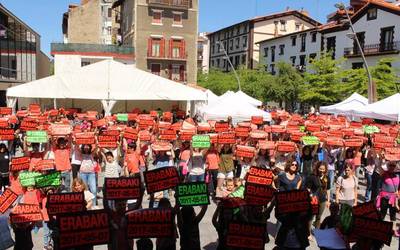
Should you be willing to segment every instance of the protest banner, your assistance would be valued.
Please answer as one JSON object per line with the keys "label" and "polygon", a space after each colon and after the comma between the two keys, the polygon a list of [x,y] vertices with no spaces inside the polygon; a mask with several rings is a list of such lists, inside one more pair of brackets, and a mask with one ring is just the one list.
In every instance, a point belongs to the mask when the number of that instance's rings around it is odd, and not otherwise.
{"label": "protest banner", "polygon": [[91,144],[95,144],[95,136],[94,132],[82,132],[80,133],[76,133],[75,136],[75,143],[78,145]]}
{"label": "protest banner", "polygon": [[71,134],[72,133],[72,129],[71,125],[65,124],[51,124],[49,128],[50,134],[53,136],[66,136]]}
{"label": "protest banner", "polygon": [[8,118],[6,118],[0,117],[0,128],[8,128],[9,126]]}
{"label": "protest banner", "polygon": [[193,136],[197,133],[196,132],[195,130],[185,130],[181,129],[179,135],[179,140],[184,141],[191,141]]}
{"label": "protest banner", "polygon": [[111,200],[122,200],[139,199],[141,194],[140,176],[136,177],[113,178],[105,178],[104,183],[104,199]]}
{"label": "protest banner", "polygon": [[183,183],[178,185],[176,190],[177,192],[177,198],[180,206],[199,206],[211,204],[210,203],[208,191],[208,187],[206,183],[204,182],[193,182],[191,183]]}
{"label": "protest banner", "polygon": [[45,159],[37,162],[34,167],[34,171],[45,171],[54,170],[55,168],[55,161],[52,159]]}
{"label": "protest banner", "polygon": [[294,142],[286,141],[278,141],[276,144],[276,150],[279,152],[292,152],[296,151],[297,148],[295,143]]}
{"label": "protest banner", "polygon": [[388,246],[390,246],[393,233],[393,222],[389,222],[380,220],[374,220],[376,219],[354,216],[353,219],[353,224],[352,233],[358,238],[365,238],[374,240],[382,242]]}
{"label": "protest banner", "polygon": [[110,234],[108,214],[105,210],[92,210],[83,212],[61,215],[57,216],[57,221],[59,228],[59,247],[62,249],[67,249],[85,246],[89,246],[100,245],[109,243],[110,239]]}
{"label": "protest banner", "polygon": [[162,129],[164,130],[160,130],[160,132],[159,139],[162,140],[166,140],[170,141],[175,140],[177,139],[177,135],[175,130],[169,129]]}
{"label": "protest banner", "polygon": [[12,210],[10,214],[10,221],[12,224],[16,224],[32,222],[38,222],[43,220],[43,217],[39,205],[31,204],[25,204],[21,203],[12,209]]}
{"label": "protest banner", "polygon": [[98,147],[101,148],[115,148],[119,145],[117,143],[118,137],[113,135],[100,135],[96,138],[98,138]]}
{"label": "protest banner", "polygon": [[31,131],[36,130],[38,125],[40,125],[35,121],[29,121],[23,120],[20,125],[20,129],[23,131]]}
{"label": "protest banner", "polygon": [[354,138],[350,139],[345,139],[344,142],[344,146],[347,147],[361,147],[363,144],[364,143],[362,139]]}
{"label": "protest banner", "polygon": [[24,171],[19,173],[19,180],[22,187],[35,186],[35,177],[40,176],[41,176],[41,174],[37,172],[32,172]]}
{"label": "protest banner", "polygon": [[12,204],[17,200],[18,196],[18,195],[8,188],[6,188],[0,197],[0,212],[1,214],[5,213]]}
{"label": "protest banner", "polygon": [[353,216],[357,216],[362,217],[376,219],[376,220],[380,219],[380,216],[375,204],[373,204],[375,203],[371,201],[369,202],[363,203],[353,207],[353,212],[352,210]]}
{"label": "protest banner", "polygon": [[259,142],[258,140],[258,145],[260,149],[266,150],[270,150],[275,149],[275,143],[274,141],[270,141],[260,140]]}
{"label": "protest banner", "polygon": [[319,137],[313,136],[303,136],[301,139],[304,145],[318,145],[320,142],[318,138]]}
{"label": "protest banner", "polygon": [[62,193],[48,194],[47,197],[47,204],[46,202],[47,213],[50,215],[55,215],[66,214],[85,211],[86,210],[86,206],[84,198],[84,193],[82,192],[79,192],[75,193]]}
{"label": "protest banner", "polygon": [[144,209],[131,211],[126,214],[127,222],[127,233],[128,239],[143,238],[171,238],[175,236],[174,215],[172,208],[154,208],[150,209]]}
{"label": "protest banner", "polygon": [[61,185],[61,174],[58,170],[57,172],[50,173],[45,175],[39,175],[34,177],[35,185],[37,188],[41,188],[45,187],[54,186],[56,187]]}
{"label": "protest banner", "polygon": [[250,133],[250,137],[254,139],[266,139],[268,137],[268,133],[262,130],[252,130]]}
{"label": "protest banner", "polygon": [[138,139],[138,133],[137,129],[135,129],[130,127],[126,127],[123,133],[123,136],[125,139],[136,140]]}
{"label": "protest banner", "polygon": [[248,127],[236,127],[235,130],[235,136],[238,137],[247,137],[249,136],[250,128]]}
{"label": "protest banner", "polygon": [[4,128],[0,129],[0,140],[14,140],[15,136],[14,134],[14,130],[11,128]]}
{"label": "protest banner", "polygon": [[0,107],[0,115],[11,115],[12,113],[12,108],[10,107]]}
{"label": "protest banner", "polygon": [[244,197],[246,204],[256,206],[264,206],[268,204],[272,199],[274,195],[275,191],[272,187],[264,185],[261,185],[249,182],[246,182],[245,188]]}
{"label": "protest banner", "polygon": [[249,169],[246,179],[246,184],[249,183],[251,183],[261,185],[272,185],[274,177],[274,175],[272,171],[271,170],[253,166]]}
{"label": "protest banner", "polygon": [[13,157],[11,160],[10,171],[15,172],[24,170],[28,170],[30,166],[30,157]]}
{"label": "protest banner", "polygon": [[256,125],[262,125],[264,122],[264,120],[262,116],[252,116],[251,119],[251,123],[255,124]]}
{"label": "protest banner", "polygon": [[27,131],[27,141],[31,143],[46,143],[48,142],[48,138],[47,131]]}
{"label": "protest banner", "polygon": [[167,189],[176,187],[179,183],[179,177],[177,169],[174,167],[164,167],[157,169],[153,170],[144,172],[144,176],[146,185],[146,188],[148,193],[152,193],[165,190]]}
{"label": "protest banner", "polygon": [[196,135],[192,136],[192,147],[195,148],[209,148],[211,147],[210,136],[208,135]]}
{"label": "protest banner", "polygon": [[226,132],[229,131],[229,124],[226,122],[216,122],[214,126],[214,131],[218,133]]}
{"label": "protest banner", "polygon": [[265,248],[266,224],[256,223],[231,222],[230,222],[228,226],[228,230],[226,238],[226,246],[235,249],[247,249],[262,250]]}
{"label": "protest banner", "polygon": [[218,143],[221,144],[234,144],[236,143],[235,134],[234,132],[225,132],[223,133],[219,133],[218,136]]}
{"label": "protest banner", "polygon": [[330,146],[334,146],[341,147],[344,145],[343,139],[338,137],[329,137],[329,135],[326,139],[326,144]]}
{"label": "protest banner", "polygon": [[170,151],[172,148],[172,144],[168,142],[164,141],[157,141],[151,144],[152,151],[153,150],[157,152],[160,151]]}
{"label": "protest banner", "polygon": [[279,216],[294,213],[308,212],[311,208],[310,197],[309,192],[306,190],[294,190],[292,191],[283,191],[275,193],[276,206],[275,209],[276,212]]}
{"label": "protest banner", "polygon": [[255,154],[256,150],[255,148],[250,146],[236,145],[235,155],[238,157],[251,158],[253,158]]}

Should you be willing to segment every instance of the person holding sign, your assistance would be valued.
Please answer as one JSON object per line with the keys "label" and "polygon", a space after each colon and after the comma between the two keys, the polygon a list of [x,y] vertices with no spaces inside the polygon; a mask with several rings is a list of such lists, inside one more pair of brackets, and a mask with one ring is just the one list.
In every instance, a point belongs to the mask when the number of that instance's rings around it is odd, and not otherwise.
{"label": "person holding sign", "polygon": [[53,149],[55,165],[56,165],[56,169],[57,171],[61,171],[61,177],[63,181],[63,187],[61,188],[67,192],[69,192],[71,188],[71,168],[70,153],[71,153],[69,141],[65,138],[63,137],[59,137],[56,142],[55,149]]}
{"label": "person holding sign", "polygon": [[93,205],[97,205],[97,192],[96,175],[95,170],[97,163],[94,159],[93,154],[94,150],[92,150],[92,146],[88,144],[86,144],[81,146],[81,155],[82,157],[80,169],[80,177],[93,195],[94,197],[93,201]]}
{"label": "person holding sign", "polygon": [[207,210],[207,205],[201,206],[201,211],[196,215],[193,207],[191,206],[182,207],[181,209],[177,208],[177,220],[179,229],[180,237],[180,245],[182,250],[190,249],[191,250],[201,250],[199,224],[203,218]]}
{"label": "person holding sign", "polygon": [[85,183],[82,179],[78,178],[75,178],[72,183],[72,192],[84,192],[84,198],[86,202],[86,209],[90,210],[92,207],[94,203],[93,201],[95,197],[94,196],[92,193],[87,190],[88,189]]}
{"label": "person holding sign", "polygon": [[189,174],[188,175],[188,181],[191,182],[203,182],[205,179],[205,155],[206,151],[204,150],[200,150],[200,148],[191,148],[191,156],[189,160],[188,167]]}
{"label": "person holding sign", "polygon": [[285,170],[275,177],[277,181],[277,189],[280,191],[287,191],[296,190],[300,189],[302,183],[302,179],[298,173],[298,165],[297,161],[291,160],[293,161],[287,161],[286,163]]}
{"label": "person holding sign", "polygon": [[215,194],[217,186],[217,181],[218,171],[219,165],[218,167],[219,161],[219,155],[214,143],[212,143],[210,148],[207,150],[206,155],[207,172],[208,172],[210,178],[209,182],[209,186],[210,194],[215,196]]}

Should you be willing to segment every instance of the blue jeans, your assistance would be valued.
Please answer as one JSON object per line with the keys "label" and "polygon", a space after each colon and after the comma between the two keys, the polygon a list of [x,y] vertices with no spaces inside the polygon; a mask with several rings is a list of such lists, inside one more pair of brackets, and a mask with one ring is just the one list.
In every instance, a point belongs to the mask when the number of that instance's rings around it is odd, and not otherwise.
{"label": "blue jeans", "polygon": [[51,239],[51,235],[52,231],[49,228],[47,222],[44,221],[43,224],[43,235],[44,247],[48,247],[50,245],[51,241],[52,237]]}
{"label": "blue jeans", "polygon": [[372,174],[369,174],[366,170],[365,172],[365,177],[367,181],[366,187],[365,198],[365,202],[369,202],[371,200],[372,188]]}
{"label": "blue jeans", "polygon": [[189,173],[188,180],[190,182],[204,182],[205,176],[204,174],[198,175],[190,175]]}
{"label": "blue jeans", "polygon": [[335,200],[332,198],[334,198],[333,196],[335,192],[335,181],[334,183],[335,175],[335,170],[328,170],[327,174],[328,176],[329,182],[331,186],[330,191],[330,199],[333,200]]}
{"label": "blue jeans", "polygon": [[71,192],[71,171],[64,171],[66,172],[61,172],[62,186],[62,191]]}
{"label": "blue jeans", "polygon": [[97,191],[96,178],[96,174],[94,173],[80,173],[80,176],[84,183],[88,186],[89,190],[94,196],[93,202],[93,206],[97,205]]}

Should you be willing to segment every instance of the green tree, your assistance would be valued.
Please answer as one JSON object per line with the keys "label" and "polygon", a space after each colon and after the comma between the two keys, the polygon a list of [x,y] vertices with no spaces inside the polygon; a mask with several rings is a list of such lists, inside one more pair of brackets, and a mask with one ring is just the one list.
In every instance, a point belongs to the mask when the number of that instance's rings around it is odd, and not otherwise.
{"label": "green tree", "polygon": [[238,76],[240,80],[241,84],[242,91],[251,96],[255,98],[264,102],[268,101],[265,94],[267,87],[268,89],[273,81],[273,76],[266,72],[263,66],[261,65],[254,69],[248,69],[241,67],[237,71]]}
{"label": "green tree", "polygon": [[323,53],[319,59],[313,60],[309,65],[309,72],[305,72],[304,75],[305,84],[303,86],[302,91],[300,95],[300,100],[303,102],[319,106],[320,105],[333,103],[337,102],[340,97],[340,92],[339,90],[341,86],[343,71],[340,66],[344,60],[333,60],[330,53]]}
{"label": "green tree", "polygon": [[226,91],[231,90],[235,91],[238,90],[237,83],[236,79],[232,73],[227,73],[217,69],[210,69],[208,73],[199,72],[198,77],[198,83],[200,86],[208,89],[215,93],[215,94],[220,95],[224,94]]}

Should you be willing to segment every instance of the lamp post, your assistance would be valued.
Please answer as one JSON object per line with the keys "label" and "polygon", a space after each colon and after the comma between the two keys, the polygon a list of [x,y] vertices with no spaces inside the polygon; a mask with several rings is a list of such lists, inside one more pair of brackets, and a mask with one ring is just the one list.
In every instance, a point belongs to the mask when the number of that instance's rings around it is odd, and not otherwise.
{"label": "lamp post", "polygon": [[374,84],[364,53],[363,48],[362,48],[356,33],[353,26],[351,19],[347,10],[344,4],[342,3],[338,3],[334,5],[336,8],[345,12],[348,21],[350,26],[351,31],[350,38],[354,40],[356,43],[361,55],[368,78],[368,102],[371,103],[375,102],[376,100],[375,88]]}
{"label": "lamp post", "polygon": [[238,85],[239,91],[241,91],[241,85],[240,80],[234,67],[231,61],[230,60],[228,55],[223,45],[220,41],[215,42],[220,45],[220,48],[221,46],[226,58],[232,69],[236,78]]}

